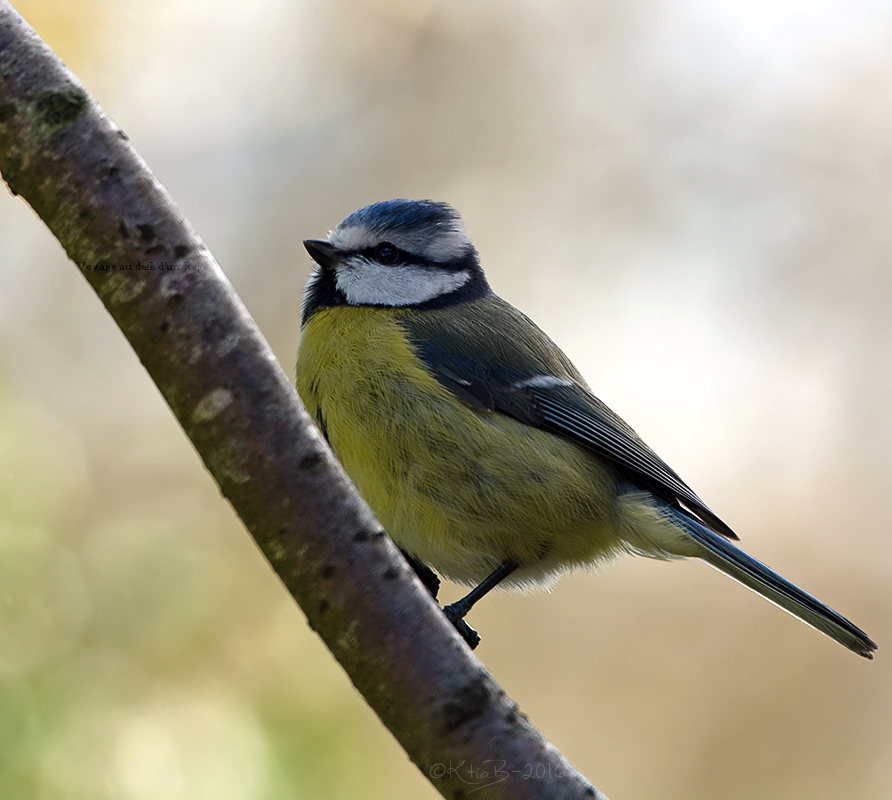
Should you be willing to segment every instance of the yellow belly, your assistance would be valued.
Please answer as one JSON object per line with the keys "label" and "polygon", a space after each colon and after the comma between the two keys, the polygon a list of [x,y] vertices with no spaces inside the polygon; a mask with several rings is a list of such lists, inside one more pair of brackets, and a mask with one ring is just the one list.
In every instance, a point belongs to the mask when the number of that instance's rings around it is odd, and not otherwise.
{"label": "yellow belly", "polygon": [[434,379],[412,353],[397,321],[404,310],[341,306],[315,312],[304,328],[297,363],[297,389],[311,415],[323,422],[333,450],[392,538],[405,550],[452,580],[476,583],[507,558],[521,565],[512,582],[521,583],[539,580],[568,567],[606,559],[624,547],[619,535],[624,525],[622,506],[616,503],[615,475],[612,468],[571,442],[529,426],[503,414],[480,411],[461,402]]}

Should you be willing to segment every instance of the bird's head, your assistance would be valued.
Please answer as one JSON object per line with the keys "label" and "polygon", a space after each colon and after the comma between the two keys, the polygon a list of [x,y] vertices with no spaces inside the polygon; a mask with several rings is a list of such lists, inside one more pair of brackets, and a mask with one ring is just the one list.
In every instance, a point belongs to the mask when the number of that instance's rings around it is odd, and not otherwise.
{"label": "bird's head", "polygon": [[317,265],[306,291],[304,320],[321,307],[336,305],[365,305],[395,307],[434,307],[472,300],[491,292],[479,264],[477,253],[465,232],[459,214],[447,204],[428,200],[416,201],[399,199],[375,203],[360,209],[347,217],[324,240],[310,239],[303,243]]}

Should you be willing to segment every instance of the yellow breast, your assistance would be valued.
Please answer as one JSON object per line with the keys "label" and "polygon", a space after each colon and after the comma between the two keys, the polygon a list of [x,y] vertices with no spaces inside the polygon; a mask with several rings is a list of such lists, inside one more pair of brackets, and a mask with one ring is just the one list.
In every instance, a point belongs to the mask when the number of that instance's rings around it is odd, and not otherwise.
{"label": "yellow breast", "polygon": [[414,354],[398,321],[405,310],[339,306],[316,311],[304,327],[297,363],[297,388],[308,410],[324,430],[335,453],[392,538],[408,552],[456,581],[477,582],[508,557],[521,565],[516,581],[538,580],[565,567],[605,559],[621,547],[616,528],[612,469],[575,444],[497,412],[480,411],[461,402],[436,381]]}

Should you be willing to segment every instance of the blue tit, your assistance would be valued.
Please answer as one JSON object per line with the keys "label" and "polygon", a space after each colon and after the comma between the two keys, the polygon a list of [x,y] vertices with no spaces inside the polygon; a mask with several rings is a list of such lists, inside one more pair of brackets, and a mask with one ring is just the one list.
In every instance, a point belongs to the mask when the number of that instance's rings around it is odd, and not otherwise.
{"label": "blue tit", "polygon": [[326,239],[303,242],[316,266],[306,288],[296,384],[302,400],[362,495],[435,597],[439,581],[430,568],[450,579],[476,588],[445,611],[472,648],[480,639],[463,619],[474,603],[495,586],[546,583],[568,569],[599,564],[625,552],[661,559],[700,558],[863,657],[871,658],[876,646],[861,629],[735,546],[738,537],[635,432],[593,394],[585,380],[558,346],[526,316],[492,292],[458,214],[446,203],[395,200],[372,204],[349,215]]}

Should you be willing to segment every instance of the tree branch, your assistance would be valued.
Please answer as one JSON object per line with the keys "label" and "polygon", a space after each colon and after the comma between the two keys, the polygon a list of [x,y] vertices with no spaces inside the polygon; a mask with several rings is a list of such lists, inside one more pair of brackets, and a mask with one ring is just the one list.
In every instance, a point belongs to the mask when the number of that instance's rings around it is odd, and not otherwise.
{"label": "tree branch", "polygon": [[295,392],[243,304],[204,245],[129,142],[61,62],[5,0],[0,0],[0,170],[12,193],[22,195],[58,239],[120,327],[219,486],[290,593],[363,696],[422,771],[445,797],[514,798],[603,798],[530,724],[458,637],[359,497],[309,420]]}

